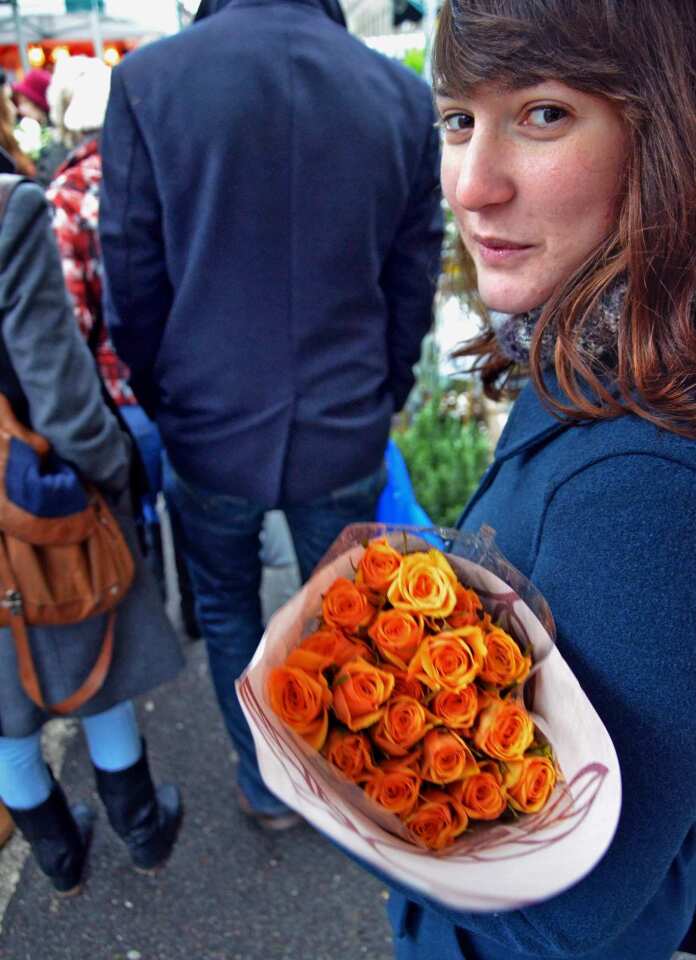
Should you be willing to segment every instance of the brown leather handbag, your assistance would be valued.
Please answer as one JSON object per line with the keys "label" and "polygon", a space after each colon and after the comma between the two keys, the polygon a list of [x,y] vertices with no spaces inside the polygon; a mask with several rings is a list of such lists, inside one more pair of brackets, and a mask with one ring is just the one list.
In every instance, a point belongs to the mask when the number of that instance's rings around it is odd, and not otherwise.
{"label": "brown leather handbag", "polygon": [[[97,692],[104,682],[112,659],[116,608],[130,587],[135,573],[132,554],[114,517],[103,496],[95,488],[82,482],[74,470],[52,453],[47,440],[19,424],[5,396],[0,393],[0,626],[10,626],[14,640],[20,679],[25,692],[40,707],[59,716],[73,712]],[[57,704],[47,705],[43,698],[26,627],[72,624],[109,611],[109,615],[100,653],[84,682],[72,695]]]}

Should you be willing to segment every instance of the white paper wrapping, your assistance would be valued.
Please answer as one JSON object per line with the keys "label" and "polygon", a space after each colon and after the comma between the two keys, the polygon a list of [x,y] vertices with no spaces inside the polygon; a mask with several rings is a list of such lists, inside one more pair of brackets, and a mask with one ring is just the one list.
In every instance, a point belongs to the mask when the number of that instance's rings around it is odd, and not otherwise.
{"label": "white paper wrapping", "polygon": [[[615,831],[621,807],[621,784],[618,760],[609,734],[539,618],[511,587],[512,581],[523,594],[521,574],[503,563],[496,567],[510,573],[505,581],[483,565],[447,554],[461,581],[477,590],[494,620],[533,648],[535,665],[524,692],[536,725],[549,740],[566,782],[559,784],[546,807],[537,815],[523,816],[513,823],[481,823],[466,831],[454,845],[439,853],[418,848],[398,835],[400,821],[379,808],[280,721],[271,709],[266,690],[266,677],[315,626],[322,595],[339,575],[351,578],[364,548],[359,545],[350,547],[318,569],[302,590],[273,616],[247,672],[237,682],[237,690],[255,742],[261,774],[270,789],[320,831],[394,880],[459,910],[483,912],[507,910],[542,901],[566,889],[586,875],[606,852]],[[340,545],[387,533],[397,550],[404,535],[390,527],[367,525],[345,531]],[[435,543],[428,532],[412,531]]]}

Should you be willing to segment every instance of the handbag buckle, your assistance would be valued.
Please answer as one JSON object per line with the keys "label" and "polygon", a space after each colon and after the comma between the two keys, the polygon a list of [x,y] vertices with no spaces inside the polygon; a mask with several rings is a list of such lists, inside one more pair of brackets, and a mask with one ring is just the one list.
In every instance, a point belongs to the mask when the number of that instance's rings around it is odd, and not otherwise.
{"label": "handbag buckle", "polygon": [[0,602],[1,607],[9,609],[13,615],[18,616],[22,614],[22,597],[19,591],[15,590],[9,590],[5,592],[4,598]]}

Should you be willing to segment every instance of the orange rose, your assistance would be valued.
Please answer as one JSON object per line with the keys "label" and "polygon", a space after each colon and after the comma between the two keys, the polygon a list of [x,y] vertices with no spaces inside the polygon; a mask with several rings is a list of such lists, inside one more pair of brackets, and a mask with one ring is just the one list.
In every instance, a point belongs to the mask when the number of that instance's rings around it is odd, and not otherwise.
{"label": "orange rose", "polygon": [[399,610],[393,609],[379,613],[368,632],[383,658],[405,670],[408,663],[418,647],[423,637],[423,622],[422,617]]}
{"label": "orange rose", "polygon": [[530,755],[525,757],[518,761],[509,761],[505,764],[504,779],[504,784],[508,794],[510,806],[523,813],[536,813],[544,807],[556,783],[556,773],[553,763],[547,757]]}
{"label": "orange rose", "polygon": [[388,702],[381,718],[371,734],[374,743],[390,757],[403,757],[433,726],[435,719],[424,706],[415,699],[407,696],[395,696]]}
{"label": "orange rose", "polygon": [[282,721],[299,735],[316,750],[320,750],[324,743],[328,730],[328,711],[332,698],[326,679],[321,673],[311,674],[296,667],[281,666],[270,671],[268,682],[268,693],[272,708]]}
{"label": "orange rose", "polygon": [[444,690],[437,693],[431,704],[432,712],[448,727],[460,730],[468,730],[473,726],[478,710],[478,691],[475,684],[469,684],[458,691]]}
{"label": "orange rose", "polygon": [[361,658],[356,658],[343,665],[333,681],[333,709],[338,719],[353,731],[364,729],[379,720],[384,711],[384,704],[391,695],[394,684],[393,676]]}
{"label": "orange rose", "polygon": [[484,617],[484,609],[479,595],[472,589],[466,588],[458,583],[455,588],[456,604],[448,618],[448,625],[453,628],[458,628],[466,626],[480,626]]}
{"label": "orange rose", "polygon": [[421,773],[424,779],[439,784],[446,784],[463,778],[468,772],[472,772],[478,769],[476,762],[470,749],[458,735],[442,728],[437,728],[429,731],[425,736],[423,742],[423,753],[421,765]]}
{"label": "orange rose", "polygon": [[352,632],[368,625],[374,616],[374,608],[369,602],[367,598],[354,583],[346,578],[337,578],[322,598],[322,611],[324,622],[330,626]]}
{"label": "orange rose", "polygon": [[529,672],[531,665],[531,656],[523,655],[514,639],[499,627],[493,626],[484,636],[487,652],[480,675],[483,680],[504,687],[522,682]]}
{"label": "orange rose", "polygon": [[373,591],[384,594],[395,577],[397,573],[402,560],[401,554],[390,545],[383,536],[369,542],[358,565],[355,582]]}
{"label": "orange rose", "polygon": [[324,753],[328,761],[350,779],[356,781],[374,768],[371,745],[367,736],[363,733],[352,733],[340,730],[333,730],[329,736],[325,746]]}
{"label": "orange rose", "polygon": [[468,818],[466,812],[456,798],[444,791],[433,788],[423,791],[421,801],[413,812],[404,821],[413,839],[420,845],[433,850],[441,850],[452,843],[468,827]]}
{"label": "orange rose", "polygon": [[393,607],[427,616],[445,618],[453,611],[456,602],[455,589],[457,582],[456,575],[443,555],[438,550],[431,550],[426,553],[418,552],[404,556],[396,576],[390,585],[387,596]]}
{"label": "orange rose", "polygon": [[299,647],[290,652],[283,666],[297,668],[313,675],[318,674],[329,668],[332,664],[331,658],[322,653],[311,650],[306,650]]}
{"label": "orange rose", "polygon": [[479,715],[474,738],[475,745],[486,754],[500,760],[507,761],[520,758],[532,743],[534,735],[533,723],[523,705],[515,700],[507,699],[503,700],[491,698],[488,706],[483,709]]}
{"label": "orange rose", "polygon": [[374,659],[374,655],[369,647],[365,643],[348,639],[341,631],[330,628],[323,628],[307,636],[301,643],[299,649],[310,651],[326,658],[331,666],[341,666],[349,660],[361,656],[369,660]]}
{"label": "orange rose", "polygon": [[479,765],[478,771],[458,782],[451,784],[448,790],[461,804],[470,819],[487,820],[494,820],[499,818],[505,810],[507,805],[507,800],[502,781],[502,775],[496,763],[490,762],[485,762]]}
{"label": "orange rose", "polygon": [[418,800],[421,783],[421,778],[414,769],[397,761],[392,760],[384,762],[363,778],[363,788],[368,796],[389,812],[401,816],[408,815],[413,809]]}
{"label": "orange rose", "polygon": [[382,668],[392,674],[395,679],[395,683],[393,691],[393,696],[398,696],[402,695],[414,698],[420,702],[425,702],[427,689],[416,679],[409,676],[406,670],[403,670],[391,664],[384,664]]}
{"label": "orange rose", "polygon": [[449,690],[458,691],[469,685],[481,670],[486,653],[486,648],[481,629],[477,627],[464,627],[425,637],[408,666],[408,674],[415,677],[432,689],[437,690],[444,688]]}

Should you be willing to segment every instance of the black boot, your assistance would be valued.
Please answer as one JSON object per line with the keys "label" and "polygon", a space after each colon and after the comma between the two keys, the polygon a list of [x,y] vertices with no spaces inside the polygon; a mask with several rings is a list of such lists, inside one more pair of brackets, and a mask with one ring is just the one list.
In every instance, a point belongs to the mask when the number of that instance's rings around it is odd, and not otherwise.
{"label": "black boot", "polygon": [[129,768],[115,772],[108,772],[95,767],[97,790],[106,810],[111,826],[127,845],[134,865],[141,871],[150,871],[164,863],[170,854],[176,839],[183,812],[179,790],[175,785],[167,784],[154,787],[150,773],[144,741],[143,751],[139,760]]}
{"label": "black boot", "polygon": [[16,826],[28,841],[40,868],[50,879],[55,889],[63,895],[71,895],[79,892],[95,819],[95,812],[84,803],[75,804],[69,808],[64,794],[59,784],[54,780],[51,793],[47,799],[36,807],[22,810],[8,807]]}

